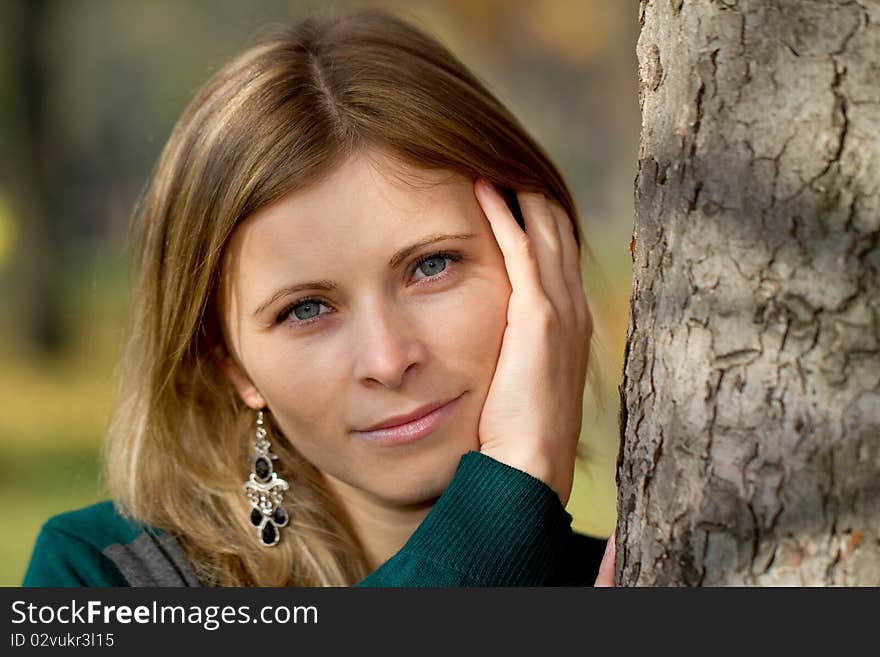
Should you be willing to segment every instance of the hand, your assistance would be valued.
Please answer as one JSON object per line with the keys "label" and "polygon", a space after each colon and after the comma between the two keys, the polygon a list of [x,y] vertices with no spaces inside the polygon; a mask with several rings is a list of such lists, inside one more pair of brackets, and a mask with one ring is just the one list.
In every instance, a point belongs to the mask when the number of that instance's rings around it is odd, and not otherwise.
{"label": "hand", "polygon": [[599,571],[593,587],[614,587],[614,576],[616,555],[615,532],[609,538],[606,544],[606,548],[600,566]]}
{"label": "hand", "polygon": [[490,224],[502,253],[512,289],[507,308],[507,324],[497,365],[483,408],[478,429],[481,453],[535,476],[550,486],[558,495],[563,505],[567,505],[573,482],[575,452],[581,429],[583,396],[592,322],[582,284],[577,246],[571,221],[561,206],[536,193],[516,192],[525,222],[525,232],[519,227],[501,195],[489,184],[479,180],[475,184],[475,194]]}

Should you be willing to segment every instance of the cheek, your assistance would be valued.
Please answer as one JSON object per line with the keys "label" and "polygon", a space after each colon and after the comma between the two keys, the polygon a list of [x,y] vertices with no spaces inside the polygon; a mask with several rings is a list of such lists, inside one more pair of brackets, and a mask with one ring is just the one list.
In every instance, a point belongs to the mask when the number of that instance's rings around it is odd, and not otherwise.
{"label": "cheek", "polygon": [[250,345],[249,373],[282,427],[290,435],[313,435],[315,427],[337,414],[341,382],[334,372],[338,371],[338,363],[320,362],[324,354],[320,350],[305,352],[292,346],[290,341],[278,335]]}
{"label": "cheek", "polygon": [[510,289],[505,280],[486,278],[471,280],[468,285],[463,286],[453,295],[433,309],[430,319],[433,323],[437,343],[435,349],[451,361],[460,363],[463,370],[478,381],[490,379],[495,369],[506,325],[507,307]]}

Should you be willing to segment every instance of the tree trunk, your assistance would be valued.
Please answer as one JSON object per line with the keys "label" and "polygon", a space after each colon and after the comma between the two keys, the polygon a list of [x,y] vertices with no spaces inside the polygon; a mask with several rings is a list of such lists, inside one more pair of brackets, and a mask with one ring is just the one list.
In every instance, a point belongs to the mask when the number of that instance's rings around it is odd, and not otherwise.
{"label": "tree trunk", "polygon": [[8,111],[15,135],[5,144],[9,157],[3,172],[10,183],[10,192],[22,235],[13,263],[16,288],[11,305],[16,309],[11,323],[21,343],[38,356],[58,356],[66,345],[66,329],[62,314],[63,290],[61,264],[63,253],[60,222],[63,215],[63,203],[56,174],[58,143],[48,107],[49,69],[46,53],[48,22],[55,4],[49,0],[25,0],[7,12],[16,20],[18,33],[15,37],[11,60],[16,67],[12,73],[19,79],[20,95],[10,103],[14,109]]}
{"label": "tree trunk", "polygon": [[638,50],[642,128],[635,196],[633,285],[621,395],[621,449],[618,461],[618,583],[624,585],[880,585],[880,179],[880,3],[874,0],[641,0]]}

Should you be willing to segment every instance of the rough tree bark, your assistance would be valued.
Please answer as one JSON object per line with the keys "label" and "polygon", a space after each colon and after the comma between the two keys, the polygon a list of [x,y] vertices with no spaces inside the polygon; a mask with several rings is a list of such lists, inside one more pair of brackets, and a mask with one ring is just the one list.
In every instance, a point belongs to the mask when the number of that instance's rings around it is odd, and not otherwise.
{"label": "rough tree bark", "polygon": [[880,1],[871,0],[641,0],[638,50],[642,128],[635,201],[633,285],[621,397],[621,449],[618,461],[618,584],[632,585],[880,585],[880,179]]}

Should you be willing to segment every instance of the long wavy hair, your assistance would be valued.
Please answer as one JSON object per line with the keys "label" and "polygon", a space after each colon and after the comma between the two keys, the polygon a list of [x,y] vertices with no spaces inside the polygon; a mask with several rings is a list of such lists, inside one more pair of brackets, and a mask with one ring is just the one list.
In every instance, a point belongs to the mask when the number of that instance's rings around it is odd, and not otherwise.
{"label": "long wavy hair", "polygon": [[138,270],[129,335],[119,370],[119,400],[105,441],[105,480],[121,514],[170,533],[180,541],[201,582],[210,586],[350,586],[369,574],[365,557],[342,506],[323,485],[317,469],[300,456],[269,417],[273,450],[278,454],[279,474],[292,483],[288,503],[290,522],[279,545],[267,550],[257,539],[242,486],[250,470],[253,412],[244,405],[222,373],[220,362],[226,351],[218,308],[219,271],[224,248],[237,223],[252,212],[325,176],[359,148],[379,145],[410,164],[485,177],[504,190],[522,189],[544,193],[558,202],[572,218],[580,248],[585,247],[573,198],[556,166],[511,113],[455,56],[427,32],[383,10],[360,10],[339,16],[315,15],[262,39],[216,72],[195,95],[174,128],[133,215],[138,231]]}

